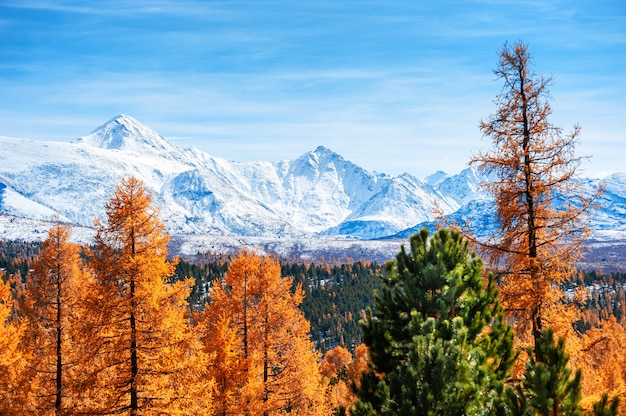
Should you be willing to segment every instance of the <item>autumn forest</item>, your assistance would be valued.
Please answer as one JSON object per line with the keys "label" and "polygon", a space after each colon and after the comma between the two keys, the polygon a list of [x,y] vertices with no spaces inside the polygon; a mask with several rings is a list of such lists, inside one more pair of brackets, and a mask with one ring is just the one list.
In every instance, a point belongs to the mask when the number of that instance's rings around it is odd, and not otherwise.
{"label": "autumn forest", "polygon": [[105,207],[106,218],[96,219],[93,245],[83,247],[72,242],[71,225],[55,224],[42,244],[0,241],[0,415],[375,415],[626,415],[626,298],[626,274],[577,271],[589,231],[585,224],[603,190],[584,196],[573,182],[581,159],[574,154],[579,128],[567,134],[549,123],[548,87],[552,79],[534,74],[526,44],[503,45],[495,74],[504,82],[495,113],[479,123],[482,134],[492,140],[492,148],[473,157],[469,163],[495,179],[483,185],[496,201],[498,230],[490,239],[475,239],[464,224],[452,224],[442,217],[436,230],[423,229],[398,248],[398,254],[383,265],[361,260],[301,262],[260,254],[244,247],[234,255],[202,253],[193,263],[169,256],[166,227],[144,183],[132,177],[122,179]]}

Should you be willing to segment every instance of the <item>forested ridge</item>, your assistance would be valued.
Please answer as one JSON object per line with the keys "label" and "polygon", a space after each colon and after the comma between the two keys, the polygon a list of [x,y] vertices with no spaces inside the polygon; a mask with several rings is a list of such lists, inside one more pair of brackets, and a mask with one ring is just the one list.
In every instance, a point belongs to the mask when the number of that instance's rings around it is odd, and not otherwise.
{"label": "forested ridge", "polygon": [[[382,283],[377,276],[385,272],[384,267],[375,263],[360,260],[342,264],[333,261],[329,264],[306,262],[291,262],[282,258],[280,262],[282,277],[293,276],[294,286],[302,284],[305,297],[300,307],[311,326],[311,337],[317,349],[323,353],[338,345],[352,351],[363,340],[359,322],[366,308],[374,305],[373,291],[381,289]],[[626,316],[626,272],[579,271],[562,285],[573,300],[574,290],[584,288],[587,293],[583,300],[577,298],[575,302],[582,316],[576,323],[576,327],[584,332],[612,316],[622,325]],[[230,256],[205,253],[206,260],[197,260],[193,263],[183,260],[178,261],[172,280],[194,278],[194,284],[189,297],[189,303],[195,308],[203,308],[204,303],[209,301],[209,288],[212,281],[223,277],[227,273]],[[0,268],[8,275],[19,273],[23,280],[42,247],[40,243],[0,240]]]}
{"label": "forested ridge", "polygon": [[[377,276],[385,272],[384,267],[375,263],[360,260],[342,264],[321,264],[309,262],[292,262],[282,259],[280,263],[282,276],[293,276],[294,286],[302,284],[305,297],[300,307],[311,326],[311,338],[322,353],[338,345],[352,351],[362,340],[361,328],[358,323],[367,307],[372,307],[374,303],[373,291],[382,288],[382,282]],[[584,332],[612,316],[622,325],[626,316],[626,272],[579,271],[562,285],[580,311],[581,317],[576,323],[577,328]],[[195,308],[203,308],[204,303],[210,301],[208,293],[211,282],[224,276],[228,269],[230,255],[211,255],[206,253],[206,260],[198,260],[194,263],[179,259],[172,280],[195,279],[188,301]],[[41,243],[0,240],[0,269],[5,272],[5,277],[18,273],[24,280],[41,248]],[[572,299],[577,288],[584,288],[587,293],[583,299]]]}
{"label": "forested ridge", "polygon": [[[339,344],[351,351],[361,342],[362,336],[359,321],[366,308],[373,306],[373,291],[380,288],[382,284],[377,275],[384,272],[383,266],[367,261],[350,261],[341,265],[333,260],[332,264],[304,262],[291,262],[284,259],[280,261],[282,277],[293,277],[293,288],[301,284],[305,296],[300,308],[311,325],[311,337],[317,349],[323,353]],[[176,265],[175,272],[170,281],[194,278],[194,284],[188,299],[191,306],[198,310],[204,308],[204,304],[209,301],[209,288],[213,280],[223,278],[227,272],[231,255],[213,255],[206,253],[203,260],[197,260],[193,263],[180,259]],[[40,243],[9,241],[0,241],[0,268],[8,275],[19,273],[22,279],[26,279],[28,272],[41,247]]]}

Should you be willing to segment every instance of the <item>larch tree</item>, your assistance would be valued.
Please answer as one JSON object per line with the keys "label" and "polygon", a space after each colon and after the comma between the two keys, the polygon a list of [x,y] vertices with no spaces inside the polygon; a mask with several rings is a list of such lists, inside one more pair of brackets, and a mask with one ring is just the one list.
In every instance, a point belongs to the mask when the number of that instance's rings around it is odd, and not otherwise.
{"label": "larch tree", "polygon": [[95,247],[89,256],[89,264],[93,277],[87,302],[88,316],[85,320],[92,330],[93,368],[89,370],[93,377],[89,394],[91,411],[135,415],[209,413],[211,381],[204,372],[206,367],[200,345],[189,324],[189,307],[187,300],[192,285],[189,281],[169,282],[176,265],[166,259],[169,238],[159,217],[159,211],[151,204],[152,197],[141,181],[131,177],[122,179],[106,206],[106,223],[96,222]]}
{"label": "larch tree", "polygon": [[588,411],[592,406],[599,406],[598,402],[605,396],[613,397],[612,403],[616,402],[615,397],[619,398],[620,414],[626,414],[626,356],[623,351],[626,344],[626,331],[613,315],[607,320],[601,322],[601,326],[592,328],[583,335],[581,348],[578,363],[583,370],[581,386],[583,397],[580,405]]}
{"label": "larch tree", "polygon": [[365,344],[361,343],[354,349],[354,360],[349,365],[347,369],[347,381],[352,390],[358,390],[361,385],[361,379],[363,375],[368,369],[370,360],[368,347]]}
{"label": "larch tree", "polygon": [[29,354],[28,370],[33,392],[32,408],[42,414],[69,414],[76,403],[78,384],[77,373],[82,355],[79,327],[81,299],[80,284],[85,281],[79,246],[70,242],[71,227],[67,225],[55,225],[49,232],[27,281],[24,296],[20,306],[20,311],[27,319],[24,348]]}
{"label": "larch tree", "polygon": [[512,329],[505,323],[495,284],[491,278],[484,280],[482,260],[468,251],[468,243],[458,231],[439,230],[430,239],[428,230],[424,229],[410,238],[410,252],[402,246],[395,260],[386,263],[387,274],[380,276],[384,283],[382,291],[375,294],[375,310],[368,309],[367,318],[362,322],[364,343],[369,349],[370,360],[357,391],[358,400],[350,411],[350,415],[394,415],[405,414],[434,415],[493,415],[505,409],[504,383],[515,359]]}
{"label": "larch tree", "polygon": [[529,330],[535,346],[550,321],[550,313],[559,305],[562,295],[558,285],[571,275],[576,261],[580,259],[583,242],[588,233],[586,225],[587,215],[600,190],[586,197],[583,187],[575,181],[581,158],[574,154],[581,128],[575,126],[571,133],[567,134],[547,120],[552,111],[548,101],[551,78],[536,75],[532,69],[531,55],[523,42],[511,45],[505,44],[499,54],[500,58],[495,74],[504,81],[504,86],[496,101],[498,107],[496,113],[480,123],[481,132],[493,142],[493,149],[478,154],[470,162],[493,179],[483,185],[494,196],[499,227],[499,232],[483,245],[484,253],[490,260],[490,266],[500,274],[502,300],[507,314],[515,320],[518,335]]}
{"label": "larch tree", "polygon": [[292,292],[292,278],[281,278],[280,264],[268,257],[260,257],[244,249],[230,264],[226,276],[221,280],[215,280],[210,291],[211,301],[198,319],[206,328],[205,343],[208,353],[216,354],[210,372],[215,376],[215,407],[219,415],[274,415],[288,412],[301,415],[325,415],[327,411],[324,401],[324,385],[318,370],[317,361],[309,335],[310,325],[298,308],[303,298],[303,291],[299,286]]}
{"label": "larch tree", "polygon": [[354,400],[354,395],[349,387],[348,370],[351,366],[353,362],[352,355],[348,350],[341,346],[337,346],[326,352],[319,366],[319,370],[322,376],[327,380],[328,388],[327,390],[328,402],[335,415],[345,415],[347,410],[352,404]]}
{"label": "larch tree", "polygon": [[0,272],[0,415],[21,414],[26,413],[28,402],[28,393],[25,389],[25,383],[27,379],[24,374],[25,361],[27,357],[20,349],[20,343],[22,339],[25,327],[24,323],[11,319],[13,304],[13,299],[9,281],[4,282],[4,276]]}

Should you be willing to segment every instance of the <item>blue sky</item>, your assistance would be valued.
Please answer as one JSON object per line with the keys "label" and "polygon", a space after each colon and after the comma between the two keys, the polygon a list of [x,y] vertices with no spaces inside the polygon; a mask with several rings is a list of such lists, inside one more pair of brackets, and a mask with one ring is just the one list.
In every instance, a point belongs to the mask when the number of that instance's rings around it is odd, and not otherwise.
{"label": "blue sky", "polygon": [[57,0],[3,0],[0,4],[0,136],[67,141],[83,136],[119,113],[131,115],[180,147],[195,146],[217,157],[240,161],[293,159],[321,144],[371,171],[399,174],[406,171],[421,178],[439,169],[454,174],[464,168],[471,155],[492,145],[487,138],[482,138],[477,124],[496,110],[494,100],[503,84],[494,77],[498,49],[506,42],[526,42],[533,55],[536,73],[553,76],[551,122],[569,131],[576,122],[583,128],[577,154],[593,156],[583,166],[586,177],[626,170],[626,4],[623,0],[545,1],[498,1],[494,0],[440,1],[351,0],[267,1],[116,0],[101,2]]}

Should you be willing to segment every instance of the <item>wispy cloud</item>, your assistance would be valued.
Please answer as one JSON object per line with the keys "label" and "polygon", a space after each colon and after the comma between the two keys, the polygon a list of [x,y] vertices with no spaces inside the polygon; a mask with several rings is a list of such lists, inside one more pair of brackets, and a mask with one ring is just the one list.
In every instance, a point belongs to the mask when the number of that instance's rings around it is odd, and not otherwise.
{"label": "wispy cloud", "polygon": [[[553,90],[556,123],[567,127],[577,121],[582,125],[584,153],[615,155],[625,141],[622,111],[626,106],[626,34],[625,13],[616,2],[601,2],[593,6],[556,0],[507,2],[476,0],[455,4],[425,2],[347,1],[292,2],[264,1],[158,1],[118,0],[102,5],[69,0],[7,1],[0,4],[0,126],[2,135],[70,140],[86,133],[116,114],[127,112],[184,148],[192,144],[220,157],[239,160],[292,158],[321,144],[370,169],[393,173],[408,171],[422,177],[436,169],[461,170],[473,152],[490,145],[478,132],[478,121],[496,110],[492,100],[502,87],[492,74],[502,42],[522,40],[529,42],[539,73],[553,74],[558,81]],[[614,160],[600,159],[603,166],[618,166]]]}
{"label": "wispy cloud", "polygon": [[113,16],[117,15],[126,16],[130,13],[136,14],[141,13],[149,14],[184,15],[190,16],[209,12],[213,15],[222,13],[232,15],[232,13],[226,13],[226,2],[182,1],[162,0],[111,0],[105,4],[71,0],[39,0],[25,1],[8,0],[4,2],[4,7],[19,9],[23,9],[87,15]]}

